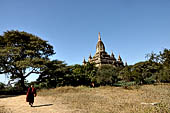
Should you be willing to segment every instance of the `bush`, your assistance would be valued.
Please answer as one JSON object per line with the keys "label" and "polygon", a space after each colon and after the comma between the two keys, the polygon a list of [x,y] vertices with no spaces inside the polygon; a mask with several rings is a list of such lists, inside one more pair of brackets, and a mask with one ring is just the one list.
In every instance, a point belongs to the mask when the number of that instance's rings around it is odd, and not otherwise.
{"label": "bush", "polygon": [[22,87],[21,89],[19,89],[15,87],[6,87],[8,88],[1,89],[0,92],[1,95],[15,95],[26,94],[26,91],[23,91]]}
{"label": "bush", "polygon": [[131,86],[136,85],[136,82],[134,81],[130,82],[122,81],[118,81],[118,82],[113,85],[115,86],[122,87],[127,86]]}
{"label": "bush", "polygon": [[5,84],[1,82],[0,83],[0,89],[4,89],[5,88]]}
{"label": "bush", "polygon": [[154,84],[156,81],[154,77],[152,75],[151,77],[144,79],[144,84]]}

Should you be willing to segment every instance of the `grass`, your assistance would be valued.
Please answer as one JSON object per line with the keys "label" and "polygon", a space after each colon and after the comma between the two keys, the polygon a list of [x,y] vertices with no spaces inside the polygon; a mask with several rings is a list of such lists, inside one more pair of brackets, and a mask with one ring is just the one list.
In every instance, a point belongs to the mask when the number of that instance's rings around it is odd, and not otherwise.
{"label": "grass", "polygon": [[[53,89],[52,89],[46,90],[48,89],[40,90],[38,93],[39,96],[49,97],[48,99],[52,101],[57,103],[61,103],[66,106],[67,106],[67,108],[72,110],[73,113],[170,113],[170,84],[163,84],[161,85],[146,85],[138,87],[135,86],[130,88],[126,89],[119,87],[109,87],[109,86],[94,88],[82,87],[84,86],[76,87],[60,87]],[[159,103],[156,105],[151,105],[148,103],[153,103],[155,102]],[[140,103],[147,103],[149,104],[144,105]]]}

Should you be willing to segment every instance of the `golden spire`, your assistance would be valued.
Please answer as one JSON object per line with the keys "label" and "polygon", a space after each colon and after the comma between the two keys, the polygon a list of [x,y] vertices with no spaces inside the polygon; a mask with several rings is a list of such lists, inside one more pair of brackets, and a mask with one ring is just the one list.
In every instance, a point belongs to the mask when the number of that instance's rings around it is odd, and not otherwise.
{"label": "golden spire", "polygon": [[122,61],[121,56],[120,58],[120,54],[119,53],[118,60],[118,61]]}
{"label": "golden spire", "polygon": [[125,61],[125,66],[128,66],[127,61]]}
{"label": "golden spire", "polygon": [[111,49],[111,57],[114,57],[113,51]]}
{"label": "golden spire", "polygon": [[101,41],[100,31],[98,34],[98,41]]}
{"label": "golden spire", "polygon": [[91,54],[90,52],[89,58],[92,59]]}
{"label": "golden spire", "polygon": [[92,57],[91,56],[91,52],[88,59],[88,62],[91,62]]}
{"label": "golden spire", "polygon": [[85,56],[83,60],[83,65],[87,64],[86,63]]}

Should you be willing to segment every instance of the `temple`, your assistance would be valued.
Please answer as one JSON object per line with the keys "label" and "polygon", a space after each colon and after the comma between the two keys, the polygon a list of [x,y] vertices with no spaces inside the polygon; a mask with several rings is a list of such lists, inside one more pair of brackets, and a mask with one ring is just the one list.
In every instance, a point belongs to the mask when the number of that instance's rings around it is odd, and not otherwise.
{"label": "temple", "polygon": [[[96,52],[94,56],[92,58],[91,53],[88,59],[88,62],[93,63],[95,63],[97,67],[104,65],[112,65],[114,67],[119,67],[124,66],[124,64],[121,57],[120,56],[119,54],[117,61],[116,59],[112,51],[111,55],[110,55],[105,51],[105,47],[103,42],[102,42],[100,33],[99,31],[98,37],[98,41],[96,47]],[[84,57],[83,64],[84,65],[87,63]]]}

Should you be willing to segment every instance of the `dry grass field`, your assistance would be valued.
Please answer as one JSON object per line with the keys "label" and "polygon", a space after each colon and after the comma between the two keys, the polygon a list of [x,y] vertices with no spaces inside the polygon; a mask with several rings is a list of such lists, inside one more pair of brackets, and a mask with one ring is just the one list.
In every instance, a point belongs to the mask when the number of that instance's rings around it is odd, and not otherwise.
{"label": "dry grass field", "polygon": [[6,109],[4,106],[0,106],[0,113],[11,113],[13,112],[9,109]]}
{"label": "dry grass field", "polygon": [[[2,98],[0,100],[0,113],[23,113],[26,111],[29,113],[170,113],[170,84],[160,84],[158,85],[152,85],[136,86],[126,87],[126,89],[121,87],[112,87],[108,86],[95,88],[91,88],[82,86],[76,87],[60,87],[53,89],[45,89],[38,91],[38,95],[36,98],[35,102],[35,106],[40,106],[38,107],[30,108],[25,101],[25,95],[18,96],[14,97]],[[51,106],[44,106],[44,104],[49,104],[50,102]]]}
{"label": "dry grass field", "polygon": [[53,89],[48,89],[50,90],[45,89],[38,92],[38,95],[41,96],[45,97],[55,103],[59,101],[69,109],[70,109],[75,113],[170,113],[170,84],[162,84],[160,85],[151,85],[137,86],[133,86],[129,87],[126,89],[119,87],[109,87],[109,86],[94,88],[82,87],[60,87]]}

